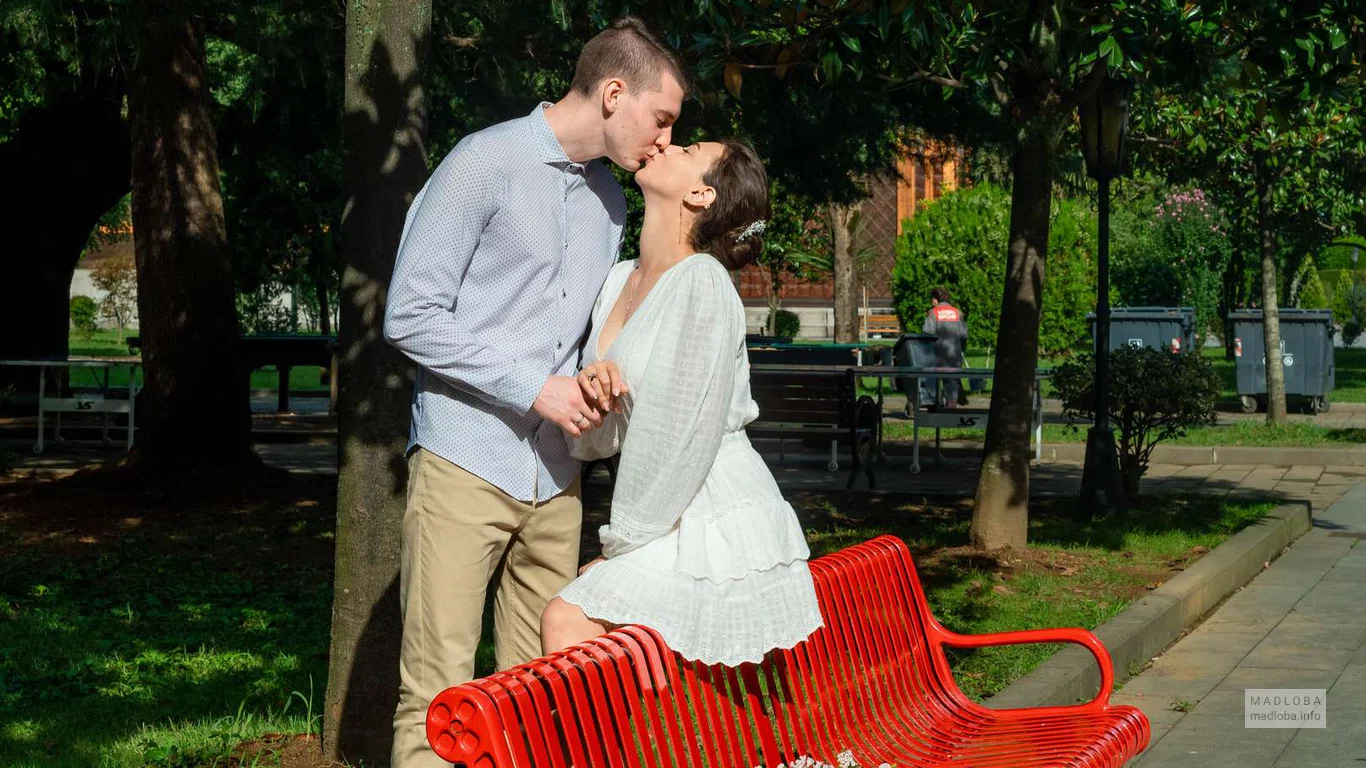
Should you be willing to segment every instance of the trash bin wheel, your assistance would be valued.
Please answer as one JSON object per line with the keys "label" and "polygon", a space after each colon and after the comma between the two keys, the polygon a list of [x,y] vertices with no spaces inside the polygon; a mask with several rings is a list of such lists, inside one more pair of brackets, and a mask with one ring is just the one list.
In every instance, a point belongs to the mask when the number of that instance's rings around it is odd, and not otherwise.
{"label": "trash bin wheel", "polygon": [[1239,396],[1239,402],[1242,412],[1246,414],[1252,414],[1257,412],[1258,408],[1258,403],[1255,397],[1246,395]]}

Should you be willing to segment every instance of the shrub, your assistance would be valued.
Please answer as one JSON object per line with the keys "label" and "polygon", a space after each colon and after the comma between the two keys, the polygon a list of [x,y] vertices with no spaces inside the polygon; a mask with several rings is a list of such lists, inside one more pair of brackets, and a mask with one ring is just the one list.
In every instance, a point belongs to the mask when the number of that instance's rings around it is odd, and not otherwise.
{"label": "shrub", "polygon": [[1112,252],[1113,281],[1121,304],[1128,306],[1189,306],[1195,310],[1196,332],[1202,335],[1217,326],[1224,271],[1231,256],[1231,248],[1220,212],[1208,201],[1200,189],[1175,191],[1148,205],[1139,204],[1116,212],[1114,220],[1114,246]]}
{"label": "shrub", "polygon": [[[1110,418],[1117,432],[1120,466],[1126,497],[1137,497],[1141,477],[1146,472],[1153,449],[1164,440],[1183,436],[1188,428],[1215,424],[1214,403],[1221,390],[1220,381],[1212,366],[1197,353],[1173,354],[1159,349],[1124,347],[1110,353],[1111,386]],[[1056,368],[1051,382],[1062,401],[1064,413],[1069,419],[1094,419],[1095,410],[1094,375],[1094,357],[1086,353]]]}
{"label": "shrub", "polygon": [[774,335],[780,337],[787,337],[796,338],[800,330],[800,317],[790,310],[778,309],[774,321]]}
{"label": "shrub", "polygon": [[70,303],[70,319],[72,329],[82,338],[91,338],[97,329],[97,319],[99,312],[99,307],[93,298],[83,295],[78,295],[71,298]]}
{"label": "shrub", "polygon": [[1307,309],[1330,309],[1330,301],[1312,257],[1306,257],[1297,273],[1293,282],[1294,296],[1294,303],[1296,307]]}
{"label": "shrub", "polygon": [[[897,242],[896,264],[892,276],[893,297],[904,328],[919,329],[931,304],[930,291],[937,286],[948,287],[955,305],[964,313],[973,347],[993,345],[997,336],[1005,278],[1011,197],[1007,190],[987,183],[946,194],[903,223],[903,233]],[[1071,350],[1088,336],[1086,313],[1093,308],[1095,295],[1095,220],[1088,207],[1063,198],[1054,201],[1045,274],[1040,331],[1040,352],[1051,355]]]}

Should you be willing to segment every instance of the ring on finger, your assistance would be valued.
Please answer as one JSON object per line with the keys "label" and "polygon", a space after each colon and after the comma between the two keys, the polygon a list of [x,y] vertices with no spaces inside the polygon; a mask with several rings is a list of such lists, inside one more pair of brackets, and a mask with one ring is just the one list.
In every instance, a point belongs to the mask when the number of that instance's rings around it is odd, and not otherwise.
{"label": "ring on finger", "polygon": [[586,374],[587,381],[591,382],[595,381],[597,377],[595,373],[590,372]]}
{"label": "ring on finger", "polygon": [[581,414],[578,414],[575,419],[572,420],[572,422],[575,426],[579,426],[585,421],[585,417]]}

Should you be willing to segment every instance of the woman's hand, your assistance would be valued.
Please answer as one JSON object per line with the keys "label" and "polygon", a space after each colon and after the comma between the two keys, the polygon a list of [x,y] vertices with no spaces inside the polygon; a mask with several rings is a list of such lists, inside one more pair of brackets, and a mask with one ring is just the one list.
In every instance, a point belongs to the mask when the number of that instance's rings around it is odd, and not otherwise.
{"label": "woman's hand", "polygon": [[587,571],[601,562],[605,561],[606,557],[599,556],[583,566],[579,569],[578,574],[580,576],[584,575]]}
{"label": "woman's hand", "polygon": [[628,392],[628,388],[616,362],[612,360],[605,360],[589,364],[579,372],[577,379],[586,401],[594,404],[604,413],[621,410],[617,399]]}

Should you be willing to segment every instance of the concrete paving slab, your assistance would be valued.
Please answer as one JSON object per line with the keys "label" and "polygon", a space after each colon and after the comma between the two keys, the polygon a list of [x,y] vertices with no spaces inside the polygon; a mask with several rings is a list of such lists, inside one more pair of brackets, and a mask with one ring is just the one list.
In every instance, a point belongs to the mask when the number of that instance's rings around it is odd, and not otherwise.
{"label": "concrete paving slab", "polygon": [[[1229,718],[1225,715],[1203,715],[1191,713],[1180,720],[1148,749],[1137,761],[1138,768],[1188,768],[1192,766],[1236,766],[1240,768],[1270,768],[1294,736],[1294,730],[1266,729],[1238,730],[1237,738],[1219,738],[1229,732]],[[1238,718],[1240,726],[1242,718],[1240,714]]]}

